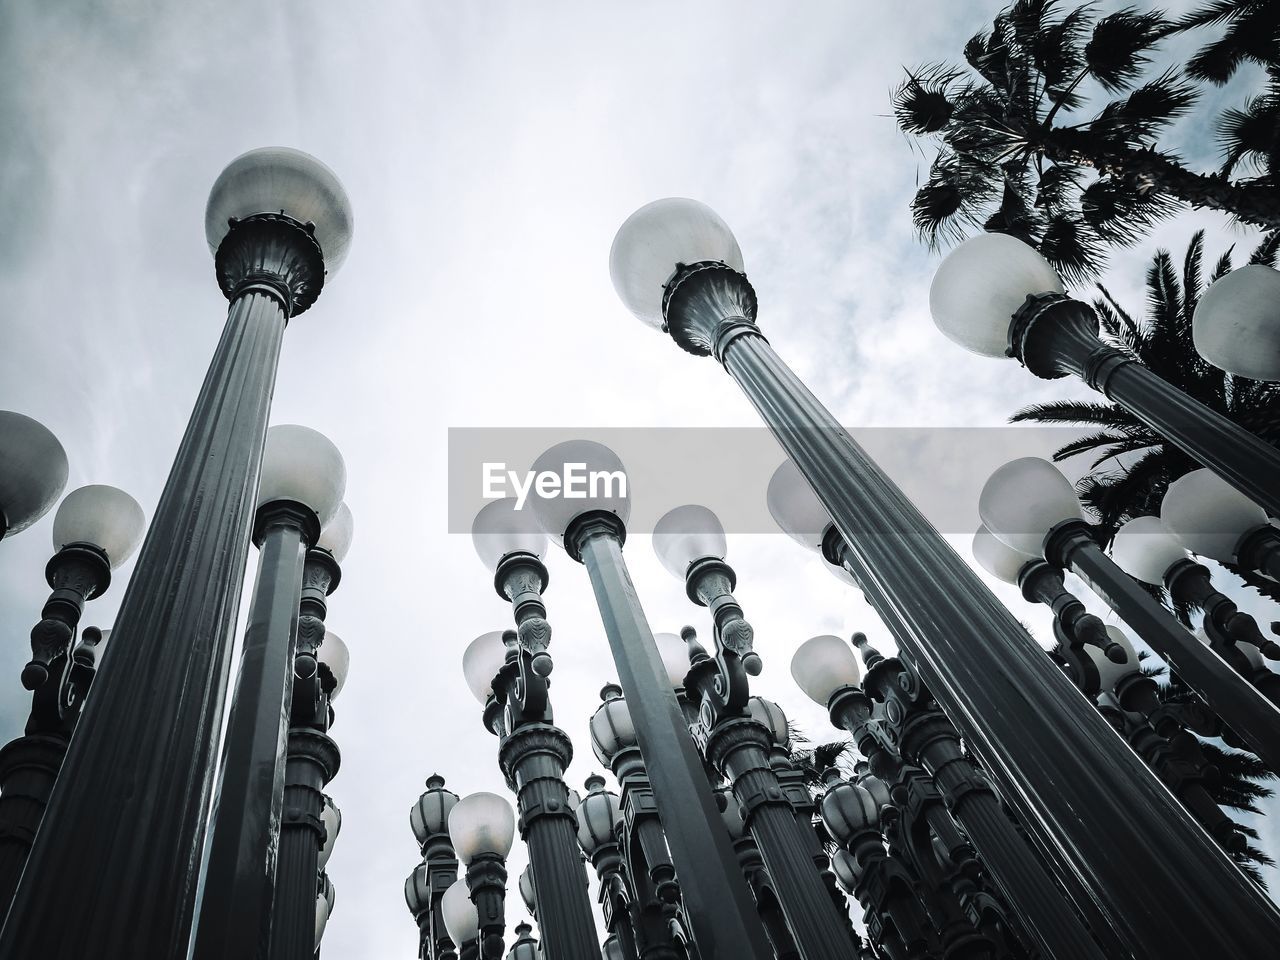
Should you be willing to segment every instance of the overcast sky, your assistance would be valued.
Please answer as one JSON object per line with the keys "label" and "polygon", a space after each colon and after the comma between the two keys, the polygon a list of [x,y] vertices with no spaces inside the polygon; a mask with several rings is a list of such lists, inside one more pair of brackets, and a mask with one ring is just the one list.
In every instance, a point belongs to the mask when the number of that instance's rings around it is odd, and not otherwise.
{"label": "overcast sky", "polygon": [[[914,241],[907,206],[925,163],[889,117],[888,93],[907,64],[955,56],[1000,2],[620,3],[342,3],[319,0],[75,3],[10,0],[0,12],[0,270],[4,347],[0,355],[0,406],[40,418],[61,438],[71,461],[71,484],[116,483],[153,510],[225,315],[201,225],[208,188],[228,160],[257,145],[293,145],[324,159],[348,187],[357,223],[349,257],[320,300],[287,330],[272,419],[319,428],[344,451],[356,536],[328,622],[350,645],[353,665],[332,732],[343,751],[343,769],[329,789],[345,814],[330,871],[338,895],[323,954],[331,959],[413,957],[418,939],[400,890],[418,856],[406,816],[428,773],[441,772],[455,791],[503,791],[494,743],[461,679],[460,652],[475,635],[508,625],[509,614],[465,536],[447,533],[446,438],[449,427],[756,426],[755,414],[714,361],[693,359],[625,313],[608,283],[607,256],[615,228],[640,204],[665,195],[695,196],[717,209],[737,232],[771,342],[845,424],[864,426],[998,426],[1020,404],[1081,392],[1073,383],[1038,381],[1012,364],[969,356],[936,332],[927,315],[927,287],[938,258]],[[828,736],[823,715],[789,682],[789,651],[811,634],[862,629],[889,646],[870,609],[785,537],[733,536],[729,556],[766,665],[754,691],[778,699],[813,737]],[[558,551],[549,557],[556,714],[579,748],[569,776],[576,787],[595,767],[584,723],[612,669],[584,571]],[[29,704],[17,681],[44,595],[51,516],[0,549],[0,594],[9,638],[0,648],[0,737],[18,736]],[[1164,223],[1150,242],[1118,256],[1108,284],[1139,308],[1143,264],[1159,244],[1182,250],[1195,225],[1209,226],[1211,253],[1254,238],[1210,213]],[[626,551],[655,630],[707,623],[653,558],[647,537],[634,537]],[[83,621],[109,627],[129,569]],[[1184,127],[1181,148],[1194,161],[1213,161],[1203,127]],[[1045,638],[1047,618],[1002,586],[999,594]],[[525,913],[514,890],[507,911],[512,926]]]}

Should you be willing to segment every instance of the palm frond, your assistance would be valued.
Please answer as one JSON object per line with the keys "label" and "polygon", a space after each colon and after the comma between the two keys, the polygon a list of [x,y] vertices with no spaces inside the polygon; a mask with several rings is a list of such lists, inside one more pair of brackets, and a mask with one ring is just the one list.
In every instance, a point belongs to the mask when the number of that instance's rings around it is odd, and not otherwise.
{"label": "palm frond", "polygon": [[1143,145],[1151,143],[1159,132],[1190,109],[1198,95],[1194,85],[1178,79],[1171,70],[1133,90],[1128,96],[1111,102],[1104,107],[1090,125],[1092,131],[1126,144]]}
{"label": "palm frond", "polygon": [[1029,405],[1020,409],[1010,416],[1010,422],[1025,422],[1056,423],[1077,425],[1092,424],[1117,429],[1142,426],[1142,422],[1126,410],[1112,403],[1096,401],[1061,400]]}
{"label": "palm frond", "polygon": [[1075,214],[1059,213],[1050,217],[1041,235],[1038,250],[1070,284],[1083,282],[1099,269],[1102,257],[1101,247],[1096,236],[1085,221]]}
{"label": "palm frond", "polygon": [[1273,267],[1277,266],[1277,257],[1280,252],[1280,230],[1270,232],[1251,254],[1248,263],[1253,264],[1261,264]]}
{"label": "palm frond", "polygon": [[900,128],[906,132],[916,134],[933,134],[944,128],[951,118],[954,108],[950,93],[962,76],[961,71],[946,64],[929,64],[907,74],[907,78],[891,95],[894,114]]}
{"label": "palm frond", "polygon": [[1113,92],[1126,88],[1139,77],[1150,61],[1149,51],[1169,32],[1172,25],[1158,13],[1139,13],[1133,6],[1099,19],[1094,28],[1091,38],[1084,48],[1084,59],[1092,76],[1107,90]]}

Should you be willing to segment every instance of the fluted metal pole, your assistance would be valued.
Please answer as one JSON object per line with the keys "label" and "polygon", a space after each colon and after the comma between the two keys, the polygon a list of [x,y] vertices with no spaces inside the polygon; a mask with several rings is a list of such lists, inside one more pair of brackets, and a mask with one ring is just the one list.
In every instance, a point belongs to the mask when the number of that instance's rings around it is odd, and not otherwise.
{"label": "fluted metal pole", "polygon": [[667,322],[685,348],[718,357],[807,480],[869,577],[863,587],[868,599],[1008,799],[1020,820],[1061,870],[1075,873],[1135,957],[1156,959],[1199,950],[1245,956],[1266,954],[1280,936],[1280,913],[1232,863],[1050,661],[1011,614],[768,345],[755,324],[755,297],[743,275],[719,263],[688,266],[668,287]]}
{"label": "fluted metal pole", "polygon": [[765,960],[772,955],[749,891],[742,876],[702,766],[623,559],[621,539],[626,532],[614,515],[588,514],[580,517],[566,534],[565,543],[587,568],[653,790],[698,949],[704,957],[732,957],[736,960]]}
{"label": "fluted metal pole", "polygon": [[[284,327],[295,300],[297,274],[305,273],[318,291],[324,260],[314,239],[301,224],[279,218],[279,257],[266,256],[231,279],[231,302],[225,326],[118,613],[93,696],[88,700],[0,939],[0,958],[103,956],[177,957],[186,955],[203,837],[230,662],[231,636],[241,595],[263,447]],[[109,896],[51,897],[71,878],[88,878]],[[258,231],[265,222],[250,216],[232,228],[223,245]],[[253,266],[279,276],[251,275]]]}

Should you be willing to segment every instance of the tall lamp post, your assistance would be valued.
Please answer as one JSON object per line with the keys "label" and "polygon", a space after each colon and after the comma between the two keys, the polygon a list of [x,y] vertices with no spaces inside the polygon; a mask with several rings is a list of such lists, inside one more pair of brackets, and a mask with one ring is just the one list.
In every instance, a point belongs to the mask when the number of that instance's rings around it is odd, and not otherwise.
{"label": "tall lamp post", "polygon": [[[501,960],[504,947],[505,919],[505,902],[507,874],[505,862],[514,842],[515,815],[507,801],[496,794],[480,792],[465,796],[454,805],[448,816],[450,840],[465,869],[463,883],[477,914],[478,960]],[[446,908],[446,923],[452,936],[454,929],[449,917],[450,908]],[[462,943],[461,938],[453,937],[455,943]]]}
{"label": "tall lamp post", "polygon": [[801,822],[770,761],[770,729],[749,714],[749,675],[761,672],[761,660],[752,647],[753,631],[733,593],[737,577],[725,560],[727,544],[723,527],[714,513],[701,505],[686,505],[666,513],[654,527],[653,545],[664,567],[684,584],[689,598],[710,610],[715,626],[715,657],[710,656],[691,639],[691,667],[686,685],[698,703],[701,723],[699,736],[709,760],[732,784],[733,794],[764,861],[800,955],[808,960],[822,960],[852,950],[853,944],[847,924],[837,912],[813,859],[819,842],[810,824]]}
{"label": "tall lamp post", "polygon": [[[343,502],[323,529],[316,545],[307,551],[304,564],[293,675],[284,777],[284,814],[280,827],[275,896],[271,911],[270,952],[271,960],[309,960],[315,949],[316,878],[325,865],[319,861],[323,852],[331,851],[334,837],[325,821],[326,799],[321,790],[337,775],[341,753],[328,733],[334,714],[332,706],[345,682],[350,655],[342,638],[326,627],[327,599],[341,580],[341,566],[354,534],[350,510]],[[336,835],[340,816],[331,831]]]}
{"label": "tall lamp post", "polygon": [[555,445],[536,459],[533,472],[565,481],[576,469],[595,479],[595,489],[587,488],[587,496],[570,498],[539,493],[531,502],[541,528],[587,569],[646,766],[693,927],[693,935],[701,950],[748,960],[768,958],[768,944],[726,833],[719,826],[719,812],[622,554],[630,508],[624,467],[614,452],[597,443],[578,440]]}
{"label": "tall lamp post", "polygon": [[221,772],[213,811],[191,956],[198,960],[264,955],[269,951],[285,786],[285,771],[305,557],[337,511],[345,488],[345,464],[330,440],[308,427],[284,424],[267,430],[253,538],[259,549],[259,563],[224,742]]}
{"label": "tall lamp post", "polygon": [[[351,236],[351,211],[341,186],[329,168],[299,151],[274,148],[250,152],[230,164],[213,186],[205,222],[220,287],[230,300],[227,321],[120,608],[101,676],[65,759],[60,782],[76,787],[54,791],[32,854],[0,939],[0,955],[34,957],[99,955],[180,956],[187,950],[218,735],[229,669],[230,646],[252,529],[259,467],[285,323],[312,305],[329,273],[340,266]],[[68,877],[89,877],[111,897],[49,898]]]}
{"label": "tall lamp post", "polygon": [[139,504],[125,492],[107,485],[89,485],[70,492],[60,505],[54,519],[53,542],[55,551],[44,572],[52,590],[31,633],[32,659],[22,671],[22,684],[34,694],[24,736],[9,743],[0,752],[0,910],[9,908],[93,678],[101,651],[101,632],[87,630],[81,643],[72,648],[86,600],[101,596],[109,586],[112,572],[133,554],[143,534],[146,519]]}
{"label": "tall lamp post", "polygon": [[410,823],[422,855],[422,861],[406,881],[405,888],[406,901],[420,929],[419,960],[457,960],[454,942],[445,928],[442,900],[446,892],[458,879],[458,863],[448,834],[448,816],[459,800],[458,795],[445,788],[445,779],[434,774],[426,782],[427,789],[410,811]]}
{"label": "tall lamp post", "polygon": [[551,631],[541,597],[549,578],[541,559],[549,543],[530,512],[516,511],[513,498],[489,502],[478,514],[473,525],[473,541],[484,566],[494,573],[498,594],[512,603],[517,629],[510,637],[511,646],[488,680],[502,713],[502,723],[489,726],[500,737],[499,762],[510,789],[517,794],[520,832],[527,846],[537,894],[537,916],[546,952],[559,960],[598,960],[599,948],[584,865],[578,849],[577,822],[563,774],[574,756],[569,735],[554,724],[549,694],[552,661],[548,651]]}
{"label": "tall lamp post", "polygon": [[[1280,935],[1280,914],[1225,862],[1207,836],[1188,848],[1172,825],[1190,821],[1122,742],[1100,748],[1112,735],[1108,726],[1046,658],[1028,634],[878,466],[776,355],[755,324],[756,296],[742,269],[742,253],[726,224],[710,209],[691,200],[667,199],[642,207],[623,224],[612,245],[610,271],[622,301],[645,323],[664,328],[682,348],[697,355],[714,355],[740,386],[818,498],[831,522],[811,532],[820,539],[831,524],[870,575],[861,587],[902,650],[909,652],[933,693],[1014,806],[1018,817],[1064,874],[1080,876],[1139,958],[1184,949],[1189,941],[1235,943],[1245,952],[1260,949]],[[1188,870],[1199,869],[1201,859],[1222,883],[1190,889],[1175,880],[1162,860],[1173,847]],[[1253,906],[1248,923],[1216,919],[1238,913],[1240,902]],[[1209,925],[1190,918],[1214,915]]]}
{"label": "tall lamp post", "polygon": [[1161,436],[1216,473],[1274,515],[1280,515],[1280,494],[1273,479],[1280,474],[1280,452],[1256,435],[1206,407],[1156,375],[1134,357],[1100,339],[1098,317],[1090,305],[1066,296],[1061,281],[1048,262],[1031,246],[1008,234],[982,233],[955,247],[938,267],[930,292],[930,308],[940,332],[970,351],[990,357],[1012,357],[1037,376],[1048,380],[1074,374],[1138,418]]}
{"label": "tall lamp post", "polygon": [[1071,570],[1094,589],[1221,717],[1273,771],[1280,769],[1280,710],[1190,633],[1110,559],[1095,540],[1071,484],[1054,465],[1037,457],[1015,459],[996,470],[985,484],[980,497],[979,514],[992,533],[1012,547],[1025,553],[1038,551],[1054,566]]}
{"label": "tall lamp post", "polygon": [[61,495],[67,483],[69,466],[65,450],[51,431],[33,418],[11,411],[0,410],[0,541],[22,531],[45,515]]}

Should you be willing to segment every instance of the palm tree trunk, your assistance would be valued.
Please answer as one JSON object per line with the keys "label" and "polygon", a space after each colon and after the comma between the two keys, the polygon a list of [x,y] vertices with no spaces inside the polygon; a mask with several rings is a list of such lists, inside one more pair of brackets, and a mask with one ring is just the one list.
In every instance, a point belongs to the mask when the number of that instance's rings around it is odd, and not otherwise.
{"label": "palm tree trunk", "polygon": [[1280,228],[1280,190],[1264,184],[1245,184],[1234,182],[1219,174],[1198,174],[1188,170],[1169,157],[1153,150],[1118,146],[1087,130],[1055,128],[1044,133],[1040,143],[1046,158],[1054,161],[1094,167],[1100,173],[1137,183],[1141,187],[1148,183],[1151,191],[1179,199],[1193,206],[1220,210],[1231,214],[1239,220],[1270,230]]}

